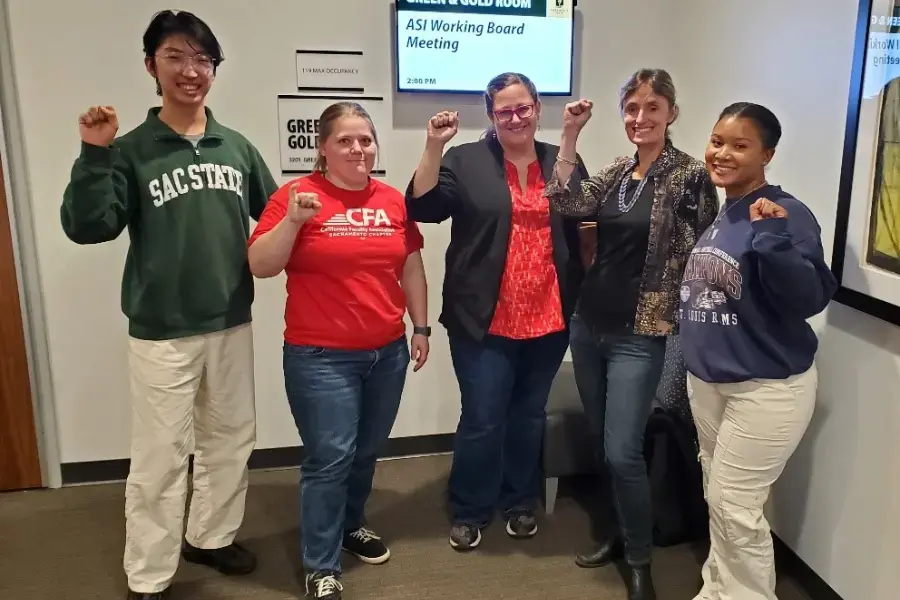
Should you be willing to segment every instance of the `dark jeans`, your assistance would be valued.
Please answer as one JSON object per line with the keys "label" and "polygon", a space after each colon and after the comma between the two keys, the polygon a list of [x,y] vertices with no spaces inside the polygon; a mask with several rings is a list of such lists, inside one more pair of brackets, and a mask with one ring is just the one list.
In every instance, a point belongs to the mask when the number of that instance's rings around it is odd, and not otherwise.
{"label": "dark jeans", "polygon": [[528,340],[516,340],[488,335],[481,341],[462,336],[450,336],[451,355],[461,394],[462,410],[456,434],[452,467],[449,483],[449,497],[453,522],[485,527],[498,507],[507,515],[534,510],[540,490],[541,477],[540,460],[545,419],[545,408],[552,382],[568,347],[568,332],[564,331]]}
{"label": "dark jeans", "polygon": [[577,315],[572,322],[571,351],[576,382],[596,444],[598,456],[604,456],[611,476],[614,505],[625,546],[627,563],[636,566],[650,563],[652,548],[652,525],[650,489],[643,451],[644,433],[660,378],[665,358],[666,338],[634,335],[594,335]]}
{"label": "dark jeans", "polygon": [[340,573],[340,553],[344,531],[357,529],[364,524],[364,507],[371,490],[377,455],[390,435],[398,411],[410,357],[406,337],[374,351],[347,351],[285,344],[283,360],[287,396],[306,454],[302,464],[300,490],[302,561],[305,572],[330,571]]}

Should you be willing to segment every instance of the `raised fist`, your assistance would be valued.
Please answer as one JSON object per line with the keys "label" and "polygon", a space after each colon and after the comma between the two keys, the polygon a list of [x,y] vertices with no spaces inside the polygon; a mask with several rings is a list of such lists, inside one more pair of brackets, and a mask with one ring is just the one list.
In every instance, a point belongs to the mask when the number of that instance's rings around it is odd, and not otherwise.
{"label": "raised fist", "polygon": [[289,189],[289,195],[287,215],[290,221],[299,224],[304,223],[318,213],[321,209],[322,205],[318,198],[318,194],[306,192],[297,192],[298,184],[294,182]]}
{"label": "raised fist", "polygon": [[84,113],[80,115],[78,119],[80,136],[83,142],[97,146],[108,147],[115,138],[119,125],[115,109],[111,106],[93,106]]}
{"label": "raised fist", "polygon": [[564,110],[563,125],[563,129],[576,132],[580,132],[592,115],[593,102],[588,100],[582,99],[577,101],[566,104]]}
{"label": "raised fist", "polygon": [[458,112],[443,111],[432,117],[428,122],[427,133],[428,140],[445,144],[458,133],[459,117]]}
{"label": "raised fist", "polygon": [[751,223],[752,222],[764,219],[777,218],[787,218],[788,214],[785,208],[780,205],[765,198],[760,198],[753,203],[749,209]]}

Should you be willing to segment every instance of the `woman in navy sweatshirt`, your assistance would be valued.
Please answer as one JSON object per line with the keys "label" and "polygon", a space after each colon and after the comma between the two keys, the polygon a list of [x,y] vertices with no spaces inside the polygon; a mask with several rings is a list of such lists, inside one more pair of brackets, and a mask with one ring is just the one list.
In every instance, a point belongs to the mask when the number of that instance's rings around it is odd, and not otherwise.
{"label": "woman in navy sweatshirt", "polygon": [[771,110],[753,103],[736,103],[724,109],[712,132],[704,158],[713,182],[725,190],[726,204],[695,246],[686,266],[680,293],[680,333],[691,393],[691,406],[700,439],[700,454],[710,515],[711,552],[703,568],[703,588],[694,600],[717,600],[721,598],[754,598],[776,600],[772,539],[763,509],[771,488],[806,431],[814,409],[818,374],[814,362],[819,341],[806,320],[824,310],[838,286],[824,259],[819,226],[813,214],[801,201],[766,180],[765,167],[772,160],[782,127]]}

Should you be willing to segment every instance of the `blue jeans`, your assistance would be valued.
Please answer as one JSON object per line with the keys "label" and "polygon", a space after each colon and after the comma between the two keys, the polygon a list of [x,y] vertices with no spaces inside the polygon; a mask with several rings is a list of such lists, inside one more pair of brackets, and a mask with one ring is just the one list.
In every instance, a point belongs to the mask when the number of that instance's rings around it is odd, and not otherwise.
{"label": "blue jeans", "polygon": [[287,396],[294,419],[304,446],[305,456],[300,470],[301,542],[303,568],[308,573],[323,571],[341,572],[340,555],[344,532],[357,529],[364,524],[364,507],[371,490],[377,456],[390,435],[399,407],[410,357],[406,337],[373,351],[348,351],[285,344],[283,360]]}
{"label": "blue jeans", "polygon": [[545,408],[551,385],[568,347],[568,332],[564,331],[528,340],[516,340],[488,335],[481,341],[461,336],[450,336],[451,355],[461,394],[462,410],[456,434],[452,468],[449,483],[449,497],[453,522],[485,527],[490,521],[497,507],[507,515],[534,510],[539,496],[541,479],[540,459],[545,421]]}
{"label": "blue jeans", "polygon": [[643,451],[644,433],[664,365],[666,338],[634,335],[594,335],[577,315],[572,321],[571,351],[576,382],[596,444],[597,456],[604,456],[611,476],[614,506],[625,545],[626,559],[630,565],[639,566],[650,562],[652,546],[652,521],[650,489]]}

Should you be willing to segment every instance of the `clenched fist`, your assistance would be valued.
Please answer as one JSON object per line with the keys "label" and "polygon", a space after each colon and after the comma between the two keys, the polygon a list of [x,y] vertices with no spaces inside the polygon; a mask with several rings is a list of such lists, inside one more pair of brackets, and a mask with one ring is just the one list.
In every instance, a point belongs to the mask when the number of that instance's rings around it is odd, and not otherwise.
{"label": "clenched fist", "polygon": [[785,208],[780,205],[765,198],[760,198],[751,205],[749,210],[751,223],[763,219],[778,218],[787,218],[788,214]]}
{"label": "clenched fist", "polygon": [[83,142],[97,146],[108,147],[115,138],[119,125],[115,109],[111,106],[93,106],[86,112],[80,115],[78,119],[80,136]]}
{"label": "clenched fist", "polygon": [[428,123],[427,130],[427,134],[428,140],[444,144],[454,137],[458,131],[459,121],[459,117],[458,112],[442,111],[431,118]]}
{"label": "clenched fist", "polygon": [[564,109],[563,124],[563,129],[578,133],[590,119],[592,114],[593,102],[583,99],[566,104]]}
{"label": "clenched fist", "polygon": [[411,357],[414,362],[413,372],[418,372],[425,364],[428,358],[429,352],[429,341],[426,336],[414,334],[411,338],[410,343],[410,351]]}
{"label": "clenched fist", "polygon": [[290,185],[287,215],[290,221],[299,224],[304,223],[318,213],[321,209],[322,205],[318,198],[318,194],[306,192],[298,192],[298,183]]}

